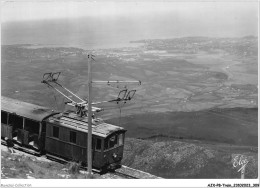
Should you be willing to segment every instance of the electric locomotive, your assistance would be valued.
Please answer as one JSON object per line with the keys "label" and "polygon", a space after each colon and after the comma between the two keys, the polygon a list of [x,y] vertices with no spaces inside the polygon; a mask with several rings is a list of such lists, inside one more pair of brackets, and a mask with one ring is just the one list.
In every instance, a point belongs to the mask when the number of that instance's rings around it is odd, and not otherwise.
{"label": "electric locomotive", "polygon": [[[41,155],[45,154],[49,157],[53,158],[79,162],[85,167],[87,164],[87,156],[88,118],[84,116],[80,116],[75,112],[70,110],[63,112],[55,111],[45,107],[28,103],[2,96],[1,99],[1,135],[3,143],[6,137],[14,142],[16,146],[22,149],[35,154]],[[123,157],[124,141],[126,130],[121,127],[106,123],[101,118],[92,118],[92,163],[94,168],[100,171],[118,168]]]}

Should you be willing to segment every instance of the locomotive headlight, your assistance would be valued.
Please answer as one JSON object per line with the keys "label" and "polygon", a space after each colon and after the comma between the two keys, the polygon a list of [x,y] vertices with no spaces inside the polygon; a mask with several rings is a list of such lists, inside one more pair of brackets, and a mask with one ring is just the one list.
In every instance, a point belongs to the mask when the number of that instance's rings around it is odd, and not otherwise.
{"label": "locomotive headlight", "polygon": [[116,153],[113,153],[113,158],[117,158],[117,157]]}

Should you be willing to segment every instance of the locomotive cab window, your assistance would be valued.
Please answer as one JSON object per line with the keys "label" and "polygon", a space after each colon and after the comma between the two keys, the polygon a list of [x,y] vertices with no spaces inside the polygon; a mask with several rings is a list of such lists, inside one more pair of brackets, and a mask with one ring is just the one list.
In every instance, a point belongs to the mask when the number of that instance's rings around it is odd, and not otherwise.
{"label": "locomotive cab window", "polygon": [[70,131],[70,132],[70,141],[71,143],[75,143],[76,145],[76,135],[77,137],[76,132],[72,131]]}
{"label": "locomotive cab window", "polygon": [[59,138],[59,127],[53,126],[53,137],[58,138]]}
{"label": "locomotive cab window", "polygon": [[118,136],[118,140],[119,146],[123,145],[123,134],[119,134]]}
{"label": "locomotive cab window", "polygon": [[101,139],[97,138],[96,141],[96,150],[99,150],[100,152],[101,148],[101,142],[102,144]]}
{"label": "locomotive cab window", "polygon": [[117,144],[118,139],[117,141],[117,135],[115,135],[113,136],[109,139],[109,147],[111,148],[116,146]]}
{"label": "locomotive cab window", "polygon": [[105,139],[105,149],[110,149],[114,147],[118,146],[118,136],[116,135],[114,135],[110,137]]}
{"label": "locomotive cab window", "polygon": [[1,111],[1,123],[7,124],[7,112]]}

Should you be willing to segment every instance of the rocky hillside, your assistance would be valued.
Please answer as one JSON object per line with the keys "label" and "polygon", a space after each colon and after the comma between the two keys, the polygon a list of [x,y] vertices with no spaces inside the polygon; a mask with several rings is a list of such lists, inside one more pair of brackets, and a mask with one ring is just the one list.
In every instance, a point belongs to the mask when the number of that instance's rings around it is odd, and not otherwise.
{"label": "rocky hillside", "polygon": [[245,178],[257,178],[257,168],[258,164],[257,157],[257,148],[229,145],[225,144],[209,143],[207,144],[198,142],[184,141],[178,141],[174,140],[168,141],[160,141],[158,142],[149,140],[133,139],[128,138],[126,141],[123,164],[130,167],[142,170],[161,177],[175,179],[191,178],[189,179],[198,178],[206,179],[208,178],[212,179],[219,178],[224,179],[241,178],[241,173],[236,171],[239,169],[233,167],[234,159],[236,155],[242,155],[247,157],[248,163],[246,166]]}

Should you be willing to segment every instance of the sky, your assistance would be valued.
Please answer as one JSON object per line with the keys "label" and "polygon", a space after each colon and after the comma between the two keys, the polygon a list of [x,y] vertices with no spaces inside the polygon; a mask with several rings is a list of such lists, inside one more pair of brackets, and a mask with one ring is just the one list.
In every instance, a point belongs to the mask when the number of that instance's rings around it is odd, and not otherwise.
{"label": "sky", "polygon": [[[152,0],[130,1],[123,0],[115,1],[110,0],[106,1],[97,0],[97,1],[70,0],[64,1],[60,0],[36,1],[29,0],[23,1],[8,1],[2,1],[1,8],[1,17],[3,38],[7,41],[17,42],[18,40],[29,41],[33,34],[45,40],[50,32],[56,32],[55,38],[62,36],[66,37],[69,36],[71,41],[81,41],[84,33],[88,33],[90,37],[103,40],[108,39],[132,40],[152,38],[171,38],[185,36],[236,37],[240,37],[248,35],[258,35],[258,1],[254,0],[240,1],[221,1],[190,0],[178,1],[171,0],[157,1]],[[28,21],[34,21],[29,23]]]}
{"label": "sky", "polygon": [[171,12],[176,12],[183,16],[189,17],[193,17],[199,20],[208,20],[219,19],[224,22],[235,21],[233,20],[240,19],[242,15],[244,19],[257,18],[258,12],[258,6],[257,1],[190,1],[149,1],[151,2],[143,1],[90,1],[49,1],[25,1],[2,1],[2,8],[1,12],[2,22],[16,21],[33,20],[46,19],[69,18],[91,17],[114,16],[118,16],[122,15],[131,17],[134,16],[141,16],[145,14],[157,14]]}

